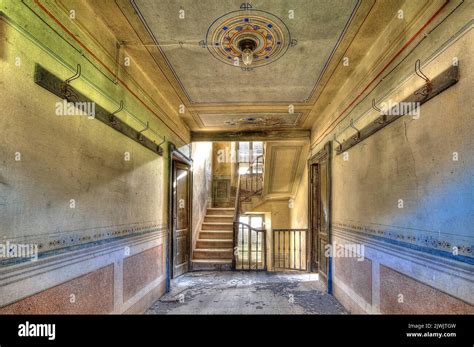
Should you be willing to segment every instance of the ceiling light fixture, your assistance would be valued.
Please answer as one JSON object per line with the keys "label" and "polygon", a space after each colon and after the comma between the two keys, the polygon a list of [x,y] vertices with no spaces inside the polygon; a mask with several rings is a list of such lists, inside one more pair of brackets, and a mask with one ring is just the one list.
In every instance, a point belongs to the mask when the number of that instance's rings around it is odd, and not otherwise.
{"label": "ceiling light fixture", "polygon": [[248,66],[252,64],[253,59],[254,51],[257,46],[257,44],[255,40],[249,38],[245,38],[238,43],[238,46],[242,54],[241,58],[244,64],[244,65]]}

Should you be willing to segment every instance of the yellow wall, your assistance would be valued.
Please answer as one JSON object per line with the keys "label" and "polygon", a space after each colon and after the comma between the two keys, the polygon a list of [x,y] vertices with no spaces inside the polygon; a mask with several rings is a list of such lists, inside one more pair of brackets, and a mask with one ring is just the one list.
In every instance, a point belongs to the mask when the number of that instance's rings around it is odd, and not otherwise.
{"label": "yellow wall", "polygon": [[[166,275],[166,233],[168,225],[168,141],[180,146],[190,137],[186,127],[169,125],[166,117],[159,119],[155,100],[145,95],[134,82],[144,72],[136,65],[127,73],[120,67],[120,76],[124,83],[115,84],[113,76],[102,68],[96,58],[76,44],[70,44],[71,39],[34,1],[1,1],[0,6],[0,85],[2,92],[0,107],[3,111],[0,121],[0,156],[2,163],[0,178],[0,239],[19,244],[33,244],[39,246],[40,258],[46,263],[52,259],[50,255],[69,254],[57,263],[54,271],[46,272],[40,279],[35,271],[36,261],[21,266],[26,275],[12,280],[4,289],[0,302],[1,307],[66,282],[72,283],[72,290],[80,289],[74,279],[87,273],[105,274],[103,279],[114,292],[107,294],[112,303],[105,312],[140,311],[163,293]],[[124,101],[125,109],[116,116],[137,130],[142,130],[146,120],[156,133],[145,131],[144,135],[159,143],[165,136],[164,153],[161,157],[97,120],[81,116],[59,116],[54,112],[61,99],[34,83],[35,64],[39,64],[64,80],[74,74],[77,64],[81,64],[82,76],[70,84],[90,99],[111,112],[117,109],[120,101]],[[96,41],[85,34],[79,36],[99,58],[110,64],[101,46],[115,45],[117,39],[107,35],[99,36],[104,42]],[[47,9],[73,31],[77,31],[76,23],[65,17],[65,10],[46,0]],[[129,271],[128,263],[145,268],[143,276]],[[78,312],[72,306],[59,312]],[[112,272],[100,270],[112,266]],[[132,94],[141,95],[141,101]],[[21,263],[23,258],[11,261]]]}
{"label": "yellow wall", "polygon": [[[342,155],[333,154],[332,177],[332,224],[333,244],[364,246],[362,261],[337,256],[333,260],[333,287],[335,296],[352,312],[390,313],[461,313],[473,310],[474,296],[466,279],[459,272],[472,264],[472,228],[474,212],[472,195],[474,159],[472,141],[474,126],[472,90],[473,43],[472,18],[474,6],[471,2],[454,2],[448,4],[449,10],[442,12],[443,22],[423,38],[403,60],[391,65],[384,77],[371,92],[329,129],[324,130],[368,82],[369,75],[380,70],[385,62],[372,59],[381,52],[393,53],[393,48],[406,42],[406,38],[393,45],[378,45],[351,67],[352,73],[348,72],[347,81],[334,96],[313,126],[311,156],[317,153],[336,134],[340,142],[356,134],[349,124],[352,119],[359,130],[374,120],[380,114],[372,109],[372,98],[379,102],[399,102],[422,86],[425,82],[414,74],[416,60],[421,59],[423,72],[432,79],[458,61],[460,72],[460,81],[421,106],[419,119],[404,116],[362,141]],[[305,224],[306,212],[307,179],[303,179],[295,200],[295,209],[291,211],[292,228]],[[390,37],[399,29],[396,25],[380,33],[376,43],[391,42]],[[392,298],[400,293],[405,294],[405,305]],[[409,31],[417,30],[427,18],[422,17]],[[429,297],[436,297],[440,305],[432,305]],[[441,6],[442,2],[432,2],[430,6]],[[455,153],[460,156],[458,160],[453,160]]]}

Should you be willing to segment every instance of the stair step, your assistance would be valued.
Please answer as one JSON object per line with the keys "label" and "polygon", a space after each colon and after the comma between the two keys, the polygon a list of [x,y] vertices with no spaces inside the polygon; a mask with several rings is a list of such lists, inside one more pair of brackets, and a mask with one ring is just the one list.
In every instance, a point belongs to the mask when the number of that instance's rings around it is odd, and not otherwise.
{"label": "stair step", "polygon": [[231,248],[207,248],[203,249],[195,249],[193,253],[193,258],[196,259],[228,259],[232,260],[233,253],[233,249]]}
{"label": "stair step", "polygon": [[193,259],[192,262],[195,263],[213,263],[228,264],[232,264],[232,259]]}
{"label": "stair step", "polygon": [[232,259],[193,259],[192,261],[193,263],[208,264],[232,264]]}
{"label": "stair step", "polygon": [[199,233],[199,239],[222,239],[233,240],[233,231],[221,230],[201,230]]}
{"label": "stair step", "polygon": [[192,261],[192,265],[193,271],[231,271],[232,269],[232,260],[222,259],[193,259]]}
{"label": "stair step", "polygon": [[233,208],[208,208],[206,214],[207,215],[229,215],[233,216],[235,212],[235,209]]}
{"label": "stair step", "polygon": [[233,246],[233,240],[231,239],[198,239],[196,242],[196,248],[228,248]]}
{"label": "stair step", "polygon": [[204,223],[214,223],[218,222],[229,223],[233,223],[233,220],[234,216],[232,215],[206,215],[204,221]]}
{"label": "stair step", "polygon": [[232,231],[233,229],[233,223],[225,223],[221,222],[219,223],[203,222],[201,228],[202,231],[207,230],[227,230]]}

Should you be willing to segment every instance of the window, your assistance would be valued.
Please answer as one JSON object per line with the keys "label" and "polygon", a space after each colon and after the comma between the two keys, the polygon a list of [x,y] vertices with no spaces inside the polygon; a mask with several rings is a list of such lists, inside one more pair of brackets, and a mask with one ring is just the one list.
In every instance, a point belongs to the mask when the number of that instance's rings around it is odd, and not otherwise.
{"label": "window", "polygon": [[253,228],[259,229],[263,229],[265,225],[264,220],[264,215],[262,214],[243,214],[245,215],[240,215],[239,220],[242,223],[248,224],[249,225]]}
{"label": "window", "polygon": [[244,174],[248,173],[250,166],[252,165],[251,173],[263,173],[263,161],[257,164],[256,162],[256,158],[263,155],[263,142],[238,142],[238,156],[239,174]]}

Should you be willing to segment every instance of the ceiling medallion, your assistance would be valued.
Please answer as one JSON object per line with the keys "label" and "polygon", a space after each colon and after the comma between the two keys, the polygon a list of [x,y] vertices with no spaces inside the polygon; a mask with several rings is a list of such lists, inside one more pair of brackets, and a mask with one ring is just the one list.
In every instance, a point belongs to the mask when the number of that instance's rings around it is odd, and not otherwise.
{"label": "ceiling medallion", "polygon": [[240,10],[230,12],[219,17],[209,26],[203,46],[207,48],[213,57],[224,63],[232,66],[240,68],[245,71],[249,71],[255,68],[267,65],[274,62],[280,58],[285,54],[289,47],[296,44],[296,40],[291,40],[290,32],[284,22],[276,16],[268,12],[260,10],[253,9],[250,4],[246,3],[241,5]]}

